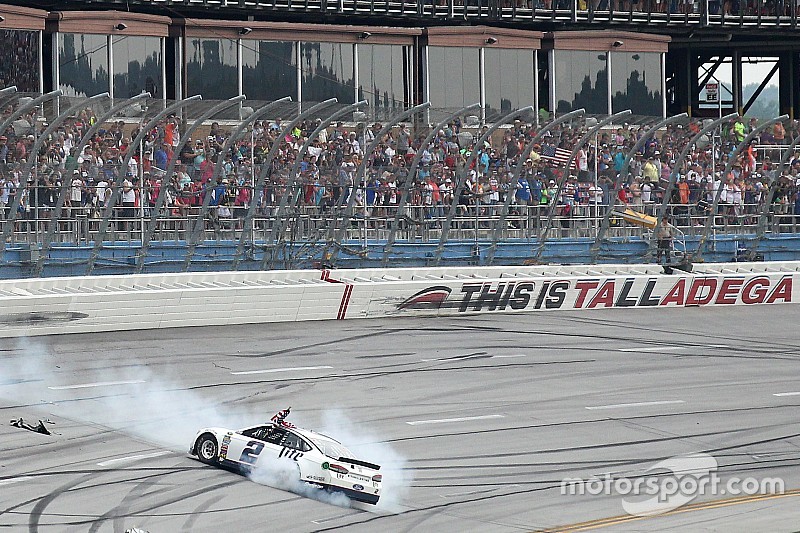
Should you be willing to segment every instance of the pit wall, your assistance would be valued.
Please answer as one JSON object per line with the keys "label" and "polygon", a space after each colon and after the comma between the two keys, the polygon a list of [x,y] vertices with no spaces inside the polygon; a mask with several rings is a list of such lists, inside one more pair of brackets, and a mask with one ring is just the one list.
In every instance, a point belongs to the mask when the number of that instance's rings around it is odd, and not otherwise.
{"label": "pit wall", "polygon": [[692,273],[677,271],[667,276],[658,265],[633,265],[435,268],[237,272],[53,278],[0,281],[0,338],[55,334],[236,324],[411,316],[445,316],[625,307],[665,307],[775,304],[800,302],[800,262],[779,263],[698,264]]}

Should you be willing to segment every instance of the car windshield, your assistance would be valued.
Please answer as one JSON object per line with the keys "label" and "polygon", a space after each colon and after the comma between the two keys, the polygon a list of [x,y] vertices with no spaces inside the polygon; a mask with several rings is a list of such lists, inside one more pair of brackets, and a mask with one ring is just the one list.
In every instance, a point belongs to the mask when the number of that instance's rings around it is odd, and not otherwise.
{"label": "car windshield", "polygon": [[351,458],[355,458],[352,452],[338,442],[332,440],[318,435],[315,435],[310,437],[314,444],[327,456],[334,459],[337,459],[341,457]]}

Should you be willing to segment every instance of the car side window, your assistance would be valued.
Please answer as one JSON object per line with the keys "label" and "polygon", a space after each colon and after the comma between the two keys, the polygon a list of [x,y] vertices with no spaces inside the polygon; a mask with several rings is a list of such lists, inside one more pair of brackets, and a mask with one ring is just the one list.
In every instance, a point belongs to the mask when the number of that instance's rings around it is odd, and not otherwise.
{"label": "car side window", "polygon": [[242,432],[242,436],[243,435],[247,437],[254,438],[261,440],[263,440],[266,435],[269,428],[266,426],[260,426],[258,427],[250,428]]}
{"label": "car side window", "polygon": [[260,427],[250,428],[242,432],[241,434],[247,437],[256,439],[278,445],[283,439],[286,433],[284,429],[272,427],[273,426],[258,426]]}
{"label": "car side window", "polygon": [[265,436],[261,439],[272,444],[279,445],[284,438],[287,432],[283,429],[279,428],[274,428],[270,427],[267,431]]}
{"label": "car side window", "polygon": [[311,450],[311,446],[302,439],[302,438],[295,434],[287,432],[285,437],[281,445],[287,448],[304,452]]}

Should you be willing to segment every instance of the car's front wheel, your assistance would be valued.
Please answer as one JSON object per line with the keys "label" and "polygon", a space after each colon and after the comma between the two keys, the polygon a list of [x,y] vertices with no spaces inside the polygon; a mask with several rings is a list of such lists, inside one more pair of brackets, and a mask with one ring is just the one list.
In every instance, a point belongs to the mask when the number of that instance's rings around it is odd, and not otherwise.
{"label": "car's front wheel", "polygon": [[215,464],[217,461],[218,446],[215,436],[208,434],[204,434],[198,440],[196,448],[198,458],[204,463],[209,464]]}

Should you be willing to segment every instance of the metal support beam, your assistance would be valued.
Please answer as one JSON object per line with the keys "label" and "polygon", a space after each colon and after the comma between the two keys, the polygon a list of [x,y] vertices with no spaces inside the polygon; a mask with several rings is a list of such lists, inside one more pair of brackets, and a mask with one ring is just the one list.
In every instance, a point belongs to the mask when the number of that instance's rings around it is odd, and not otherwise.
{"label": "metal support beam", "polygon": [[[362,100],[337,111],[322,121],[318,126],[308,137],[306,141],[301,147],[291,168],[288,177],[289,182],[284,193],[281,197],[276,217],[278,224],[278,229],[273,238],[273,245],[271,250],[269,268],[272,269],[277,261],[281,249],[286,259],[285,232],[291,218],[286,213],[290,199],[294,194],[294,190],[298,188],[299,168],[310,146],[323,130],[327,129],[333,122],[354,112],[361,107],[368,106],[368,101]],[[261,268],[267,268],[264,264]]]}
{"label": "metal support beam", "polygon": [[[143,271],[150,243],[158,222],[158,218],[166,202],[168,189],[172,187],[171,177],[183,147],[191,138],[194,132],[207,120],[224,110],[239,104],[245,99],[245,95],[239,95],[214,106],[197,118],[192,125],[187,128],[173,150],[173,157],[168,164],[159,189],[159,193],[154,206],[151,210],[150,217],[145,231],[143,231],[141,248],[137,254],[135,271],[137,274]],[[215,164],[213,177],[211,183],[216,183],[216,179],[223,166],[222,161],[227,151],[229,143],[239,135],[232,135],[227,138]],[[245,122],[238,127],[243,129]]]}
{"label": "metal support beam", "polygon": [[[253,192],[253,196],[244,219],[242,231],[232,263],[232,270],[236,272],[243,257],[245,244],[245,237],[252,231],[254,215],[266,182],[267,175],[273,173],[272,163],[279,150],[283,138],[300,122],[313,114],[338,102],[337,98],[331,98],[315,105],[298,115],[281,130],[275,140],[262,166],[262,170],[259,174]],[[191,260],[191,256],[188,252],[185,267],[186,272]],[[198,224],[204,221],[198,220]]]}
{"label": "metal support beam", "polygon": [[527,145],[521,154],[513,173],[499,219],[493,229],[491,243],[488,249],[486,263],[492,265],[495,255],[501,232],[505,226],[505,222],[512,202],[516,192],[515,188],[521,174],[524,164],[534,147],[543,139],[544,135],[555,127],[563,123],[579,117],[585,113],[585,109],[582,108],[568,113],[554,120],[547,124],[540,130],[537,133]]}
{"label": "metal support beam", "polygon": [[105,114],[98,118],[95,122],[86,132],[75,147],[76,157],[66,166],[60,194],[55,207],[52,211],[47,232],[44,238],[35,271],[36,276],[41,277],[43,273],[45,260],[49,253],[54,235],[60,219],[69,189],[71,185],[71,177],[78,166],[78,158],[90,141],[101,127],[116,114],[143,99],[151,97],[150,93],[144,93],[125,100],[110,108]]}
{"label": "metal support beam", "polygon": [[[31,171],[37,163],[39,151],[49,137],[60,125],[77,111],[97,101],[108,97],[109,93],[103,93],[81,100],[53,119],[41,134],[37,135],[34,143],[30,149],[28,158],[21,170],[21,180],[8,211],[8,218],[3,223],[2,241],[0,245],[0,257],[3,257],[6,249],[6,244],[11,236],[19,213],[18,209],[23,195],[22,190],[27,189],[25,181],[30,177]],[[33,188],[37,187],[38,183],[33,183]]]}
{"label": "metal support beam", "polygon": [[767,121],[757,127],[747,135],[743,141],[738,145],[730,155],[720,180],[720,185],[717,191],[715,191],[714,199],[709,213],[707,216],[703,231],[696,250],[689,258],[693,261],[698,261],[702,260],[702,256],[716,216],[716,212],[724,185],[724,182],[730,172],[732,167],[742,150],[746,148],[750,143],[758,134],[776,123],[788,119],[788,115],[783,115]]}
{"label": "metal support beam", "polygon": [[106,195],[110,195],[102,214],[99,230],[95,238],[90,256],[87,263],[86,275],[92,275],[98,257],[103,245],[103,241],[108,230],[113,212],[121,190],[120,185],[120,174],[126,171],[130,160],[141,142],[160,121],[167,116],[201,99],[201,95],[197,95],[176,102],[161,111],[143,126],[138,134],[131,142],[121,165],[117,172],[117,176],[110,188],[105,191]]}
{"label": "metal support beam", "polygon": [[[704,136],[712,132],[720,125],[739,116],[738,113],[732,113],[723,117],[716,119],[703,128],[691,138],[679,155],[669,177],[669,181],[663,195],[662,202],[657,212],[657,225],[652,233],[656,233],[663,217],[665,216],[668,204],[676,183],[678,174],[681,168],[682,162],[687,161],[688,155],[698,141]],[[655,239],[651,239],[648,245],[648,249],[645,255],[648,259],[652,255],[656,245]]]}
{"label": "metal support beam", "polygon": [[[569,158],[566,163],[565,169],[558,181],[555,195],[551,198],[549,203],[544,227],[539,229],[537,240],[538,242],[535,257],[536,261],[540,260],[544,250],[548,232],[551,229],[556,207],[563,188],[570,175],[570,163],[576,159],[579,150],[598,132],[605,126],[624,116],[631,115],[631,110],[625,110],[618,113],[611,115],[600,121],[583,135],[574,146]],[[595,207],[597,210],[600,206],[595,203]],[[597,158],[597,147],[595,148]]]}
{"label": "metal support beam", "polygon": [[[8,102],[15,98],[19,98],[19,94],[17,92],[17,86],[10,86],[0,90],[0,106],[4,106]],[[4,133],[4,131],[0,131],[0,134]]]}
{"label": "metal support beam", "polygon": [[[391,131],[392,127],[415,114],[427,110],[430,106],[430,102],[425,102],[393,116],[389,118],[386,124],[376,133],[371,143],[367,146],[362,160],[356,170],[354,181],[351,186],[348,197],[348,201],[343,216],[343,222],[341,227],[337,229],[334,222],[334,236],[333,241],[326,243],[326,247],[323,253],[323,258],[326,260],[329,252],[329,247],[335,245],[339,247],[344,239],[347,228],[351,218],[356,195],[356,190],[360,185],[365,176],[367,164],[371,159],[371,155],[375,148],[381,141],[384,136]],[[331,263],[335,265],[338,253],[331,258]],[[334,221],[339,220],[334,213]]]}
{"label": "metal support beam", "polygon": [[626,156],[620,171],[615,180],[614,190],[611,196],[611,205],[606,211],[600,228],[593,244],[590,249],[592,254],[592,263],[596,264],[600,249],[601,243],[604,239],[610,225],[610,220],[611,214],[617,204],[618,197],[618,193],[623,183],[628,182],[630,163],[638,152],[644,147],[648,140],[660,130],[668,125],[688,119],[687,113],[681,113],[681,114],[666,118],[645,131]]}
{"label": "metal support beam", "polygon": [[455,190],[453,192],[453,198],[445,221],[441,230],[440,238],[435,252],[434,263],[437,267],[440,264],[444,250],[445,245],[448,239],[450,227],[456,212],[460,196],[464,186],[469,169],[472,164],[476,159],[478,154],[483,148],[484,144],[491,136],[495,131],[499,129],[502,125],[510,123],[518,117],[530,112],[536,112],[534,106],[527,106],[504,116],[499,119],[474,143],[472,152],[466,161],[464,165],[457,174]]}
{"label": "metal support beam", "polygon": [[400,198],[390,232],[384,249],[382,261],[384,266],[388,265],[391,252],[396,240],[396,234],[401,216],[400,215],[406,206],[409,189],[411,184],[416,177],[416,173],[423,154],[425,150],[436,135],[438,131],[445,127],[449,122],[457,117],[465,115],[471,111],[481,107],[480,102],[475,104],[465,107],[449,115],[443,120],[431,128],[427,136],[424,138],[415,154],[409,169],[407,180],[400,189]]}
{"label": "metal support beam", "polygon": [[760,95],[767,86],[772,77],[779,69],[780,63],[776,61],[775,65],[773,67],[767,75],[761,82],[756,90],[751,96],[745,104],[743,108],[743,114],[746,114],[750,108]]}
{"label": "metal support beam", "polygon": [[[0,133],[4,133],[9,126],[23,115],[30,110],[47,101],[58,98],[62,94],[62,90],[56,90],[42,95],[23,105],[18,106],[0,125]],[[35,123],[33,126],[36,127]]]}
{"label": "metal support beam", "polygon": [[783,175],[786,165],[794,154],[796,148],[800,142],[800,136],[796,136],[792,141],[788,148],[782,156],[778,166],[773,175],[769,179],[767,195],[762,208],[762,212],[759,218],[756,233],[756,237],[753,242],[748,246],[747,255],[751,257],[757,253],[758,246],[765,237],[766,231],[767,223],[778,183]]}

